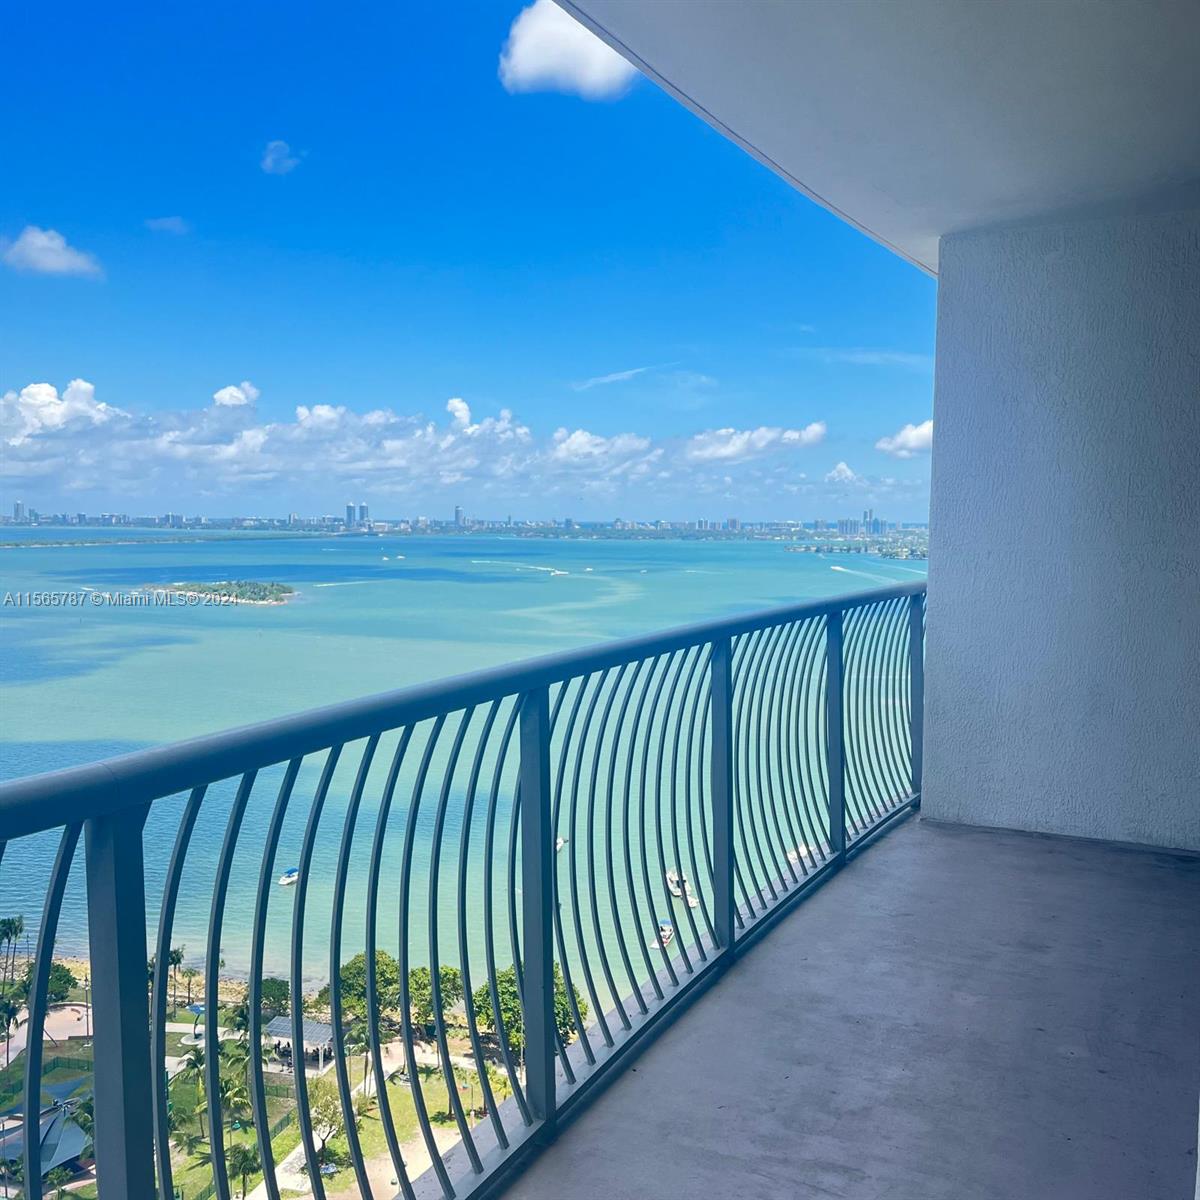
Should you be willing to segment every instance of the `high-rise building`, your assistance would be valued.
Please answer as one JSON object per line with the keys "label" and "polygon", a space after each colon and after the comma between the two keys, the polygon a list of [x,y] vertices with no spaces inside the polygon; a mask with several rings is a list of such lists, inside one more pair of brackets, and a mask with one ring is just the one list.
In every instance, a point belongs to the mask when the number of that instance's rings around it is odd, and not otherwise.
{"label": "high-rise building", "polygon": [[727,527],[729,531],[739,531],[741,527],[740,519],[736,517],[729,517],[727,523]]}
{"label": "high-rise building", "polygon": [[465,524],[465,519],[462,507],[456,505],[454,511],[454,524],[456,528],[462,528]]}
{"label": "high-rise building", "polygon": [[360,524],[367,524],[369,520],[369,511],[367,503],[360,502],[358,506],[358,519]]}
{"label": "high-rise building", "polygon": [[355,507],[353,503],[347,503],[345,507],[345,523],[348,529],[355,524]]}
{"label": "high-rise building", "polygon": [[13,520],[16,522],[23,522],[25,519],[25,507],[23,501],[17,499],[13,505]]}

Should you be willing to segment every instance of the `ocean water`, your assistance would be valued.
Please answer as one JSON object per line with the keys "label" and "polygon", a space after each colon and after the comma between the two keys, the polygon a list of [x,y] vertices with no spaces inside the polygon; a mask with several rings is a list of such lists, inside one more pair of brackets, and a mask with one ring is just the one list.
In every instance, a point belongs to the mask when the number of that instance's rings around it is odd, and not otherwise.
{"label": "ocean water", "polygon": [[[781,543],[524,539],[480,536],[280,538],[214,536],[195,541],[103,530],[104,545],[0,548],[0,593],[110,591],[171,582],[254,579],[292,584],[299,594],[284,606],[170,607],[0,607],[0,773],[5,779],[45,771],[538,654],[754,609],[872,588],[923,577],[923,565],[862,556],[789,554]],[[198,820],[180,892],[174,944],[184,944],[187,961],[200,965],[209,923],[212,882],[235,788],[224,783],[210,789]],[[243,821],[220,942],[228,973],[244,971],[262,847],[281,769],[258,778]],[[305,977],[320,980],[328,950],[336,852],[362,747],[347,747],[330,788],[311,879]],[[0,914],[21,913],[34,938],[57,837],[46,834],[10,843],[0,866]],[[353,829],[345,929],[359,930],[365,902],[365,866],[382,783],[395,743],[384,738],[368,774],[359,828]],[[154,911],[183,803],[178,797],[155,805],[146,829],[147,899]],[[320,760],[304,763],[280,841],[276,871],[297,862]],[[425,802],[412,819],[421,866],[412,877],[412,924],[424,932],[429,913],[429,873],[436,804]],[[407,796],[385,847],[380,943],[396,950],[395,908]],[[87,943],[80,851],[64,905],[56,946],[63,953],[83,953]],[[292,889],[275,889],[270,901],[267,973],[286,972]],[[441,833],[457,854],[465,794],[456,775]],[[441,779],[450,731],[432,754],[432,778]],[[449,899],[438,944],[455,933],[454,898]],[[342,958],[359,948],[361,933],[346,933]],[[483,937],[471,916],[472,955]],[[65,543],[81,535],[66,529],[50,535]],[[467,905],[481,904],[472,881]]]}

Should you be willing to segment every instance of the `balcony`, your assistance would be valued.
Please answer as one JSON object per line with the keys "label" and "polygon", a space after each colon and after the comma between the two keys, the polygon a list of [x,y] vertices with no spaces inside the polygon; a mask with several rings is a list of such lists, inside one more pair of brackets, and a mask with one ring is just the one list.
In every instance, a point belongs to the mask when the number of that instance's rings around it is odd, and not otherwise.
{"label": "balcony", "polygon": [[[198,1181],[179,1129],[187,1121],[210,1166],[200,1196],[232,1197],[266,1170],[253,1195],[459,1197],[643,1196],[647,1179],[696,1194],[960,1196],[996,1196],[1176,1197],[1194,1173],[1194,1083],[1200,1060],[1189,1026],[1200,996],[1200,859],[1184,854],[908,821],[920,804],[925,585],[913,584],[597,646],[0,787],[6,870],[22,862],[22,838],[53,833],[59,846],[42,906],[23,1045],[25,1084],[1,1133],[32,1181],[91,1092],[99,1196],[165,1198]],[[54,949],[74,860],[84,857],[93,993],[94,1077],[58,1096],[60,1053],[48,1036]],[[199,900],[208,917],[202,1003],[182,1048],[171,953],[183,907]],[[280,963],[295,1003],[284,1017],[271,1011]],[[284,868],[289,823],[300,839],[295,867]]]}
{"label": "balcony", "polygon": [[[4,1130],[8,1161],[20,1154],[30,1197],[59,1149],[48,1125],[76,1126],[89,1100],[101,1197],[172,1197],[182,1176],[196,1188],[195,1145],[204,1145],[204,1194],[230,1198],[240,1180],[265,1175],[260,1194],[477,1196],[499,1188],[675,1017],[772,928],[919,803],[924,626],[923,582],[685,628],[519,664],[5,785],[0,791],[5,870],[27,863],[23,838],[53,836],[58,847],[42,903],[24,1021],[24,1088]],[[64,1091],[50,1018],[54,955],[75,859],[84,858],[95,1080],[84,1061]],[[202,997],[191,1031],[182,1020],[171,960],[177,928],[207,912]]]}

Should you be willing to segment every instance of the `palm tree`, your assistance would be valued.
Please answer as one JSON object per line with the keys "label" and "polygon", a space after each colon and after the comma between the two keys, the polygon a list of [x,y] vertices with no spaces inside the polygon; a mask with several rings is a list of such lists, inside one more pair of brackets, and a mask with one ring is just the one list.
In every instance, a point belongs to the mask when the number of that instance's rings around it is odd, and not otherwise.
{"label": "palm tree", "polygon": [[181,973],[187,985],[187,1004],[190,1006],[192,1002],[192,994],[193,982],[199,977],[200,973],[195,967],[184,967]]}
{"label": "palm tree", "polygon": [[168,964],[170,968],[172,980],[172,1008],[177,1009],[177,990],[178,970],[183,964],[185,946],[170,948],[168,955]]}
{"label": "palm tree", "polygon": [[55,1189],[56,1200],[62,1200],[66,1192],[66,1186],[73,1178],[72,1173],[64,1167],[60,1166],[52,1169],[43,1177],[47,1187]]}
{"label": "palm tree", "polygon": [[251,1143],[240,1142],[231,1146],[227,1158],[228,1170],[241,1181],[241,1194],[244,1200],[247,1192],[247,1178],[261,1170],[260,1157],[256,1146]]}
{"label": "palm tree", "polygon": [[0,996],[0,1025],[3,1029],[5,1044],[5,1067],[9,1065],[9,1051],[12,1029],[18,1024],[21,1004],[14,998],[6,993]]}
{"label": "palm tree", "polygon": [[19,940],[25,932],[25,925],[23,916],[17,915],[10,919],[11,923],[10,940],[10,960],[8,970],[10,980],[15,974],[15,964]]}
{"label": "palm tree", "polygon": [[7,986],[9,972],[8,965],[8,947],[13,938],[13,924],[14,918],[0,918],[0,953],[3,959],[3,971],[0,977],[5,987]]}

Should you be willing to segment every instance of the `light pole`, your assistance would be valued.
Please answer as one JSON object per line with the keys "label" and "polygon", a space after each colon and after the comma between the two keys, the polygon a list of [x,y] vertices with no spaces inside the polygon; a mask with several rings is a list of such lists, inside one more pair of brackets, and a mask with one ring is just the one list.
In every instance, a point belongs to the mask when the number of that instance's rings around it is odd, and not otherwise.
{"label": "light pole", "polygon": [[89,996],[90,982],[90,975],[85,972],[83,984],[85,1013],[85,1042],[90,1042],[90,1000]]}

